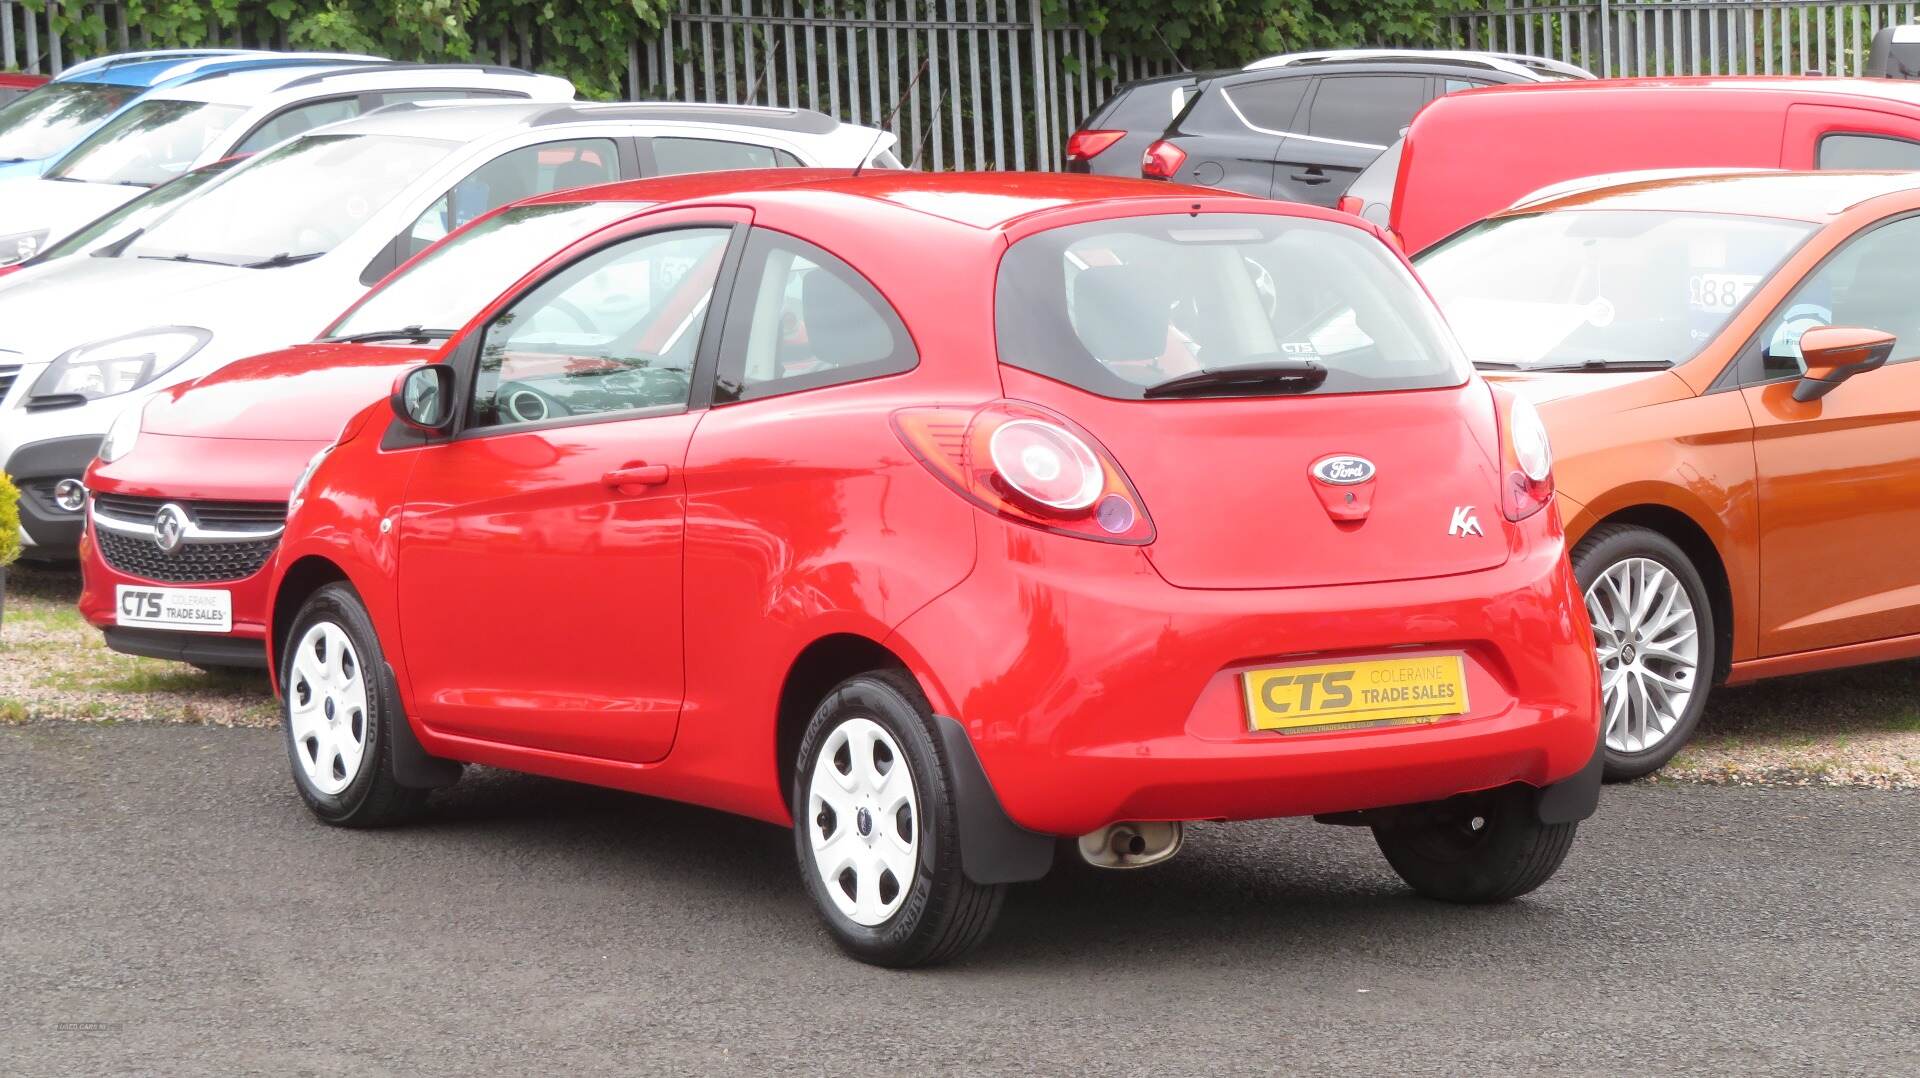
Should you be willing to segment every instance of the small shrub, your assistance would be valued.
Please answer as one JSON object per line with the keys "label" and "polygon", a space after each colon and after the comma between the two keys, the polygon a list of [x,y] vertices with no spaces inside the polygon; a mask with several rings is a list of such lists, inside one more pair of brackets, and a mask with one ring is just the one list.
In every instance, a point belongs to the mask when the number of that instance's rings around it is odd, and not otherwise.
{"label": "small shrub", "polygon": [[0,473],[0,570],[17,560],[21,552],[18,509],[19,491],[4,473]]}

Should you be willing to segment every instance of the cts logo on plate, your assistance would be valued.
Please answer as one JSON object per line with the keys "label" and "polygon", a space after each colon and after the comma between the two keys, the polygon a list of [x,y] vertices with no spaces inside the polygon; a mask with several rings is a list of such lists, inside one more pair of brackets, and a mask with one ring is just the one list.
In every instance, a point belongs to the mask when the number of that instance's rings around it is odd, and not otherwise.
{"label": "cts logo on plate", "polygon": [[1363,457],[1342,454],[1324,457],[1314,463],[1310,469],[1312,475],[1321,482],[1331,485],[1340,486],[1356,485],[1372,479],[1376,473],[1375,464]]}

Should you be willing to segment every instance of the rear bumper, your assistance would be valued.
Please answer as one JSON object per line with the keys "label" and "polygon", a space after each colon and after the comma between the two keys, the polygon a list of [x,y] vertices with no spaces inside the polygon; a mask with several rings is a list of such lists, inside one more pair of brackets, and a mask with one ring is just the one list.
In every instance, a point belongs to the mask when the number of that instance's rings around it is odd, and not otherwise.
{"label": "rear bumper", "polygon": [[[1082,834],[1121,820],[1245,819],[1342,813],[1429,801],[1518,782],[1541,789],[1582,774],[1594,756],[1599,727],[1599,689],[1589,628],[1553,520],[1545,513],[1516,534],[1509,562],[1495,570],[1427,580],[1321,588],[1227,591],[1186,590],[1168,586],[1136,550],[1047,536],[996,521],[983,521],[977,569],[969,579],[907,620],[894,637],[941,710],[962,724],[1008,817],[1021,828],[1056,835]],[[1400,650],[1457,652],[1466,657],[1470,713],[1428,723],[1281,735],[1248,730],[1240,678],[1246,669],[1302,659],[1374,656]]]}

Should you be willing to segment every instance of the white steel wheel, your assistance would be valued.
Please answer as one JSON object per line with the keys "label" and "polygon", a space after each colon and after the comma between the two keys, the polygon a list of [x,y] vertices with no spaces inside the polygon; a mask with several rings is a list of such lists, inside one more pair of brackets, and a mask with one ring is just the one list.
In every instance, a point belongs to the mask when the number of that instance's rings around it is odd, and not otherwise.
{"label": "white steel wheel", "polygon": [[366,758],[369,733],[368,687],[362,662],[345,629],[329,620],[314,623],[301,637],[292,657],[286,686],[288,719],[295,760],[313,790],[330,797],[339,794],[355,781]]}
{"label": "white steel wheel", "polygon": [[1700,691],[1700,618],[1684,584],[1668,567],[1648,557],[1627,557],[1605,568],[1585,591],[1585,602],[1592,624],[1601,671],[1605,745],[1616,753],[1643,753],[1661,746],[1679,727],[1696,692]]}
{"label": "white steel wheel", "polygon": [[808,784],[807,821],[813,864],[827,895],[841,914],[860,926],[873,927],[887,922],[899,909],[913,886],[920,859],[921,823],[913,778],[906,754],[885,727],[868,718],[850,717],[832,729],[816,757]]}

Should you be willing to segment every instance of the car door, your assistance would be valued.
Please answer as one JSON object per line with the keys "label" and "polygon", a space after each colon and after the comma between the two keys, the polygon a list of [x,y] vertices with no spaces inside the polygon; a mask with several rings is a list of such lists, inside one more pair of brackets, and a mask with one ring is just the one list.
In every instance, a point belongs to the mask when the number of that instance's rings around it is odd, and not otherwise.
{"label": "car door", "polygon": [[727,256],[748,215],[736,209],[677,213],[629,236],[584,252],[484,318],[459,351],[464,415],[454,437],[420,449],[400,520],[398,586],[403,642],[419,718],[444,734],[630,763],[658,760],[672,745],[684,690],[682,610],[685,485],[681,467],[705,401],[690,394],[717,334]]}
{"label": "car door", "polygon": [[[1913,537],[1920,534],[1920,343],[1920,214],[1871,225],[1828,257],[1772,315],[1744,362],[1742,391],[1752,415],[1760,518],[1760,654],[1792,653],[1920,632],[1920,558],[1913,557]],[[1798,350],[1799,334],[1818,325],[1861,326],[1895,334],[1899,341],[1887,366],[1855,376],[1815,402],[1796,402],[1792,391],[1803,369]]]}
{"label": "car door", "polygon": [[1366,167],[1395,140],[1432,93],[1432,80],[1424,76],[1388,74],[1325,75],[1317,78],[1297,132],[1283,140],[1275,164],[1274,197],[1331,207]]}
{"label": "car door", "polygon": [[[1222,86],[1216,91],[1228,105],[1233,121],[1220,119],[1198,131],[1207,137],[1189,143],[1193,156],[1182,178],[1197,183],[1264,197],[1293,198],[1275,180],[1275,161],[1287,136],[1294,130],[1313,79],[1305,76],[1293,75]],[[1200,103],[1196,103],[1194,117],[1199,122]]]}

